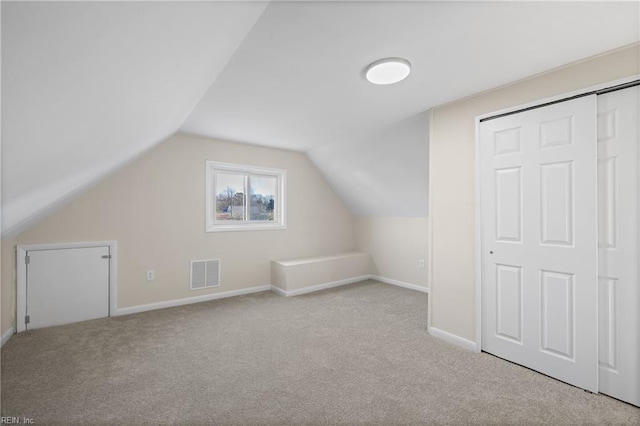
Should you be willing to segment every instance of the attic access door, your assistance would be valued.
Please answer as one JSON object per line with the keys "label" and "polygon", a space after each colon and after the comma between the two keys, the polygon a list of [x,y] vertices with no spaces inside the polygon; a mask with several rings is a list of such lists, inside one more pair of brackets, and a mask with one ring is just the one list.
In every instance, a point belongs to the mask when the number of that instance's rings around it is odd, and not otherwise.
{"label": "attic access door", "polygon": [[598,348],[597,211],[596,94],[483,122],[480,126],[480,155],[482,289],[482,350],[593,392],[598,392]]}
{"label": "attic access door", "polygon": [[109,316],[110,288],[110,246],[104,245],[89,247],[57,247],[37,248],[21,247],[24,257],[24,297],[18,300],[19,306],[24,302],[24,315],[19,311],[18,324],[18,331],[72,323]]}

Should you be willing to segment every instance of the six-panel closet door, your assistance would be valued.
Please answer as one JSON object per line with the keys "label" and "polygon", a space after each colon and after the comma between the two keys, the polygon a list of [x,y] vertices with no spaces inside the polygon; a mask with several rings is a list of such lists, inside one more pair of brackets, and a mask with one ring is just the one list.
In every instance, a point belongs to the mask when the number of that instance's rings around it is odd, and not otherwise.
{"label": "six-panel closet door", "polygon": [[480,161],[482,233],[482,349],[496,355],[593,392],[598,392],[597,281],[597,231],[596,96],[593,95],[483,122],[480,126]]}
{"label": "six-panel closet door", "polygon": [[596,96],[592,95],[485,121],[480,124],[481,263],[482,331],[482,350],[594,392],[601,392],[630,403],[640,406],[640,190],[640,87],[636,86]]}
{"label": "six-panel closet door", "polygon": [[598,176],[599,220],[599,391],[633,404],[640,406],[640,279],[638,268],[640,261],[638,246],[639,242],[640,162],[640,87],[636,86],[598,96]]}

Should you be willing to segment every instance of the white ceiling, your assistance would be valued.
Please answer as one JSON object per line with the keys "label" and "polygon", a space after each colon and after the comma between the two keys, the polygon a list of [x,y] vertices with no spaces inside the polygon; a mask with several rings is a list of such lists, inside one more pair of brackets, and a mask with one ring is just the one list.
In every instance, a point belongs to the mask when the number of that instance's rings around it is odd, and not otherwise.
{"label": "white ceiling", "polygon": [[[373,179],[368,186],[375,187],[399,170],[416,177],[427,172],[411,160],[413,149],[398,149],[393,160],[376,175],[358,157],[366,149],[372,162],[388,157],[389,144],[415,148],[417,140],[427,144],[426,126],[415,125],[418,115],[431,107],[639,40],[638,3],[454,2],[271,2],[215,2],[2,2],[2,235],[20,229],[178,130],[215,137],[307,152],[322,172],[342,175],[327,178],[337,188],[347,179],[346,166],[353,165],[352,172]],[[373,86],[362,79],[361,72],[368,63],[386,56],[403,56],[414,64],[411,76],[395,86]],[[403,186],[404,190],[426,196],[426,179]],[[376,214],[365,202],[350,206],[356,214]],[[338,152],[343,155],[340,168],[330,167]],[[415,205],[425,206],[426,198]]]}
{"label": "white ceiling", "polygon": [[[638,40],[638,3],[546,2],[273,2],[268,7],[228,64],[182,127],[183,131],[209,136],[302,151],[333,143],[349,141],[438,105],[510,82]],[[413,73],[398,85],[376,86],[365,81],[360,74],[369,63],[388,56],[403,56],[413,64]]]}
{"label": "white ceiling", "polygon": [[[428,202],[428,130],[424,110],[639,40],[638,3],[543,2],[273,2],[268,7],[228,64],[182,127],[185,132],[305,152],[354,215],[426,216]],[[413,71],[407,79],[395,85],[377,86],[365,81],[361,73],[370,62],[389,56],[400,56],[412,62]]]}
{"label": "white ceiling", "polygon": [[346,143],[336,143],[322,146],[308,152],[308,156],[344,203],[354,215],[364,216],[411,217],[428,216],[428,111],[395,123],[379,132],[375,132],[360,139]]}
{"label": "white ceiling", "polygon": [[25,227],[42,213],[151,147],[177,130],[215,79],[265,8],[266,3],[191,2],[187,3],[157,2],[2,2],[2,234]]}

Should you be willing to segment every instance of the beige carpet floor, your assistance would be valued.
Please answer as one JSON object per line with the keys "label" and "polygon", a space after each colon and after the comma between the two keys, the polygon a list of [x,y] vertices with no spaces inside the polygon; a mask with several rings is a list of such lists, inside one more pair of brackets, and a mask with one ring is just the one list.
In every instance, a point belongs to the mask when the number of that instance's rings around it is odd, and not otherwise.
{"label": "beige carpet floor", "polygon": [[310,424],[595,424],[640,424],[640,409],[603,395],[594,395],[487,354],[472,353],[427,335],[427,294],[369,281],[298,297],[287,298],[268,292],[125,316],[31,331],[14,336],[2,349],[1,399],[2,415],[26,416],[38,424]]}

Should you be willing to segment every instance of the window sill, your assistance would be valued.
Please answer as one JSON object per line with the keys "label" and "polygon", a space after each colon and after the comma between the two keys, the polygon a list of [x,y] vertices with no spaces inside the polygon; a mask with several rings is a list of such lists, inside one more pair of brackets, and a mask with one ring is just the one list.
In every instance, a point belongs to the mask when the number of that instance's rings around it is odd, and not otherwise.
{"label": "window sill", "polygon": [[270,224],[253,224],[251,225],[215,225],[207,227],[206,230],[207,233],[212,232],[226,232],[249,231],[272,230],[285,230],[287,225],[281,224],[274,225]]}

